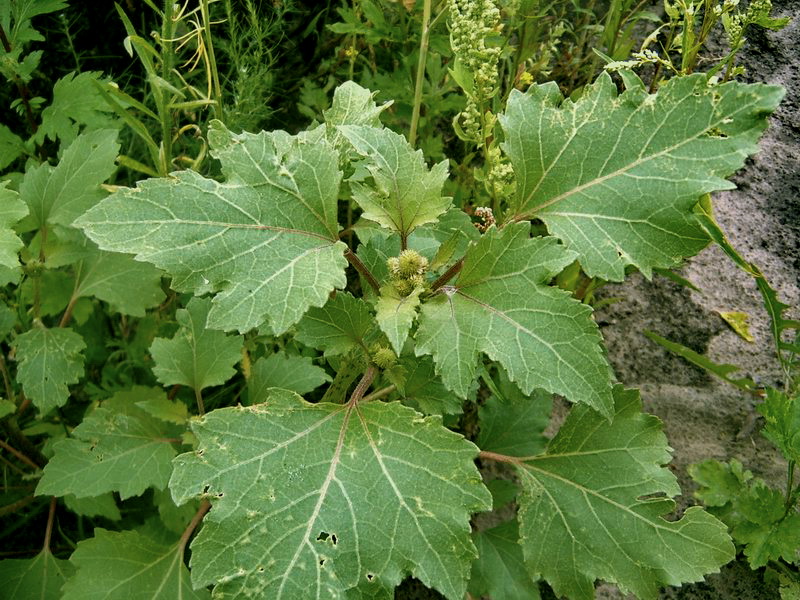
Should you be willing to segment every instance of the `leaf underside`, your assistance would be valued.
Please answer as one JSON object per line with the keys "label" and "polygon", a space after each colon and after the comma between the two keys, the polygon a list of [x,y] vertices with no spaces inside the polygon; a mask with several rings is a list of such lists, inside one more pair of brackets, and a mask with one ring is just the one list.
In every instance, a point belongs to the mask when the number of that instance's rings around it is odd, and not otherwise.
{"label": "leaf underside", "polygon": [[477,450],[463,438],[443,428],[439,417],[424,417],[398,403],[369,403],[364,405],[310,404],[288,390],[272,389],[265,403],[250,407],[224,408],[208,414],[193,427],[199,442],[198,451],[177,457],[170,487],[177,504],[200,495],[211,498],[213,507],[192,547],[192,575],[195,586],[216,585],[215,592],[223,596],[242,594],[277,600],[354,598],[358,597],[393,598],[393,588],[409,573],[454,600],[463,598],[474,550],[469,534],[469,513],[490,508],[490,498],[472,461]]}

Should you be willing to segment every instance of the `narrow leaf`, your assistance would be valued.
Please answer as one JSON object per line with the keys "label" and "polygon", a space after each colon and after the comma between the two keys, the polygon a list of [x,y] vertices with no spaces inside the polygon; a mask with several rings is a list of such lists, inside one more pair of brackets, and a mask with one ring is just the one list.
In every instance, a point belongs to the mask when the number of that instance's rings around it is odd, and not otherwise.
{"label": "narrow leaf", "polygon": [[170,486],[177,503],[199,496],[210,498],[213,506],[192,546],[192,575],[195,586],[215,585],[215,595],[235,597],[248,591],[256,597],[283,600],[299,598],[349,599],[348,590],[357,586],[370,597],[392,599],[394,586],[410,574],[454,600],[463,598],[470,566],[475,553],[469,534],[469,513],[488,509],[491,500],[474,465],[475,447],[441,425],[440,417],[423,417],[398,403],[309,404],[293,392],[273,389],[263,405],[214,410],[192,426],[199,441],[198,451],[178,456]]}

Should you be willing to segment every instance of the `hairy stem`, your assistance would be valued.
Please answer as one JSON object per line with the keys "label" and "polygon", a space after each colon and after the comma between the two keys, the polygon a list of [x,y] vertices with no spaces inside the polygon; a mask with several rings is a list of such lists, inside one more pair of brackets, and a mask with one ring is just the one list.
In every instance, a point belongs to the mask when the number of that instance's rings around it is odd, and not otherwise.
{"label": "hairy stem", "polygon": [[479,451],[478,458],[486,460],[492,460],[498,462],[502,462],[510,464],[519,465],[523,462],[523,459],[516,457],[510,456],[488,451]]}
{"label": "hairy stem", "polygon": [[372,383],[377,373],[377,368],[373,365],[369,365],[369,366],[351,395],[349,403],[354,405],[361,401],[366,391]]}
{"label": "hairy stem", "polygon": [[55,515],[57,503],[57,499],[54,495],[51,499],[49,509],[48,518],[42,550],[45,551],[49,551]]}
{"label": "hairy stem", "polygon": [[380,285],[377,280],[371,272],[349,247],[344,254],[349,263],[364,277],[377,294],[380,292]]}
{"label": "hairy stem", "polygon": [[203,500],[200,506],[189,524],[182,534],[179,543],[179,547],[181,555],[184,553],[186,546],[194,531],[202,520],[211,507],[211,503],[207,500]]}

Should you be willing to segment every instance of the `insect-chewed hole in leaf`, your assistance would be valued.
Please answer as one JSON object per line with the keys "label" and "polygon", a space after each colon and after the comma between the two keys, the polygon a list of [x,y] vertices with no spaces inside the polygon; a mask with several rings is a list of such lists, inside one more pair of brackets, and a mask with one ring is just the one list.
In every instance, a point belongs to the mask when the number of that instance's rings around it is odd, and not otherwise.
{"label": "insect-chewed hole in leaf", "polygon": [[330,536],[327,532],[321,531],[318,535],[316,539],[318,541],[326,541]]}
{"label": "insect-chewed hole in leaf", "polygon": [[265,572],[265,568],[262,566],[261,566],[257,568],[257,572],[259,573],[263,573]]}
{"label": "insect-chewed hole in leaf", "polygon": [[323,558],[319,560],[319,564],[320,566],[324,566],[327,559]]}
{"label": "insect-chewed hole in leaf", "polygon": [[332,543],[334,546],[336,545],[338,540],[337,541],[337,537],[335,534],[331,534],[331,539]]}
{"label": "insect-chewed hole in leaf", "polygon": [[374,580],[375,575],[372,573],[366,573],[366,579],[371,582]]}

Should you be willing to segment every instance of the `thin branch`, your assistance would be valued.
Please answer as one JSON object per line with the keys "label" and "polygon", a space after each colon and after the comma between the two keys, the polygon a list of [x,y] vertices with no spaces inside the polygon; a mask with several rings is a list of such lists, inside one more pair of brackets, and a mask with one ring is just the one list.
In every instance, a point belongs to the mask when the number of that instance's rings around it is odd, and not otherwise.
{"label": "thin branch", "polygon": [[488,460],[490,460],[512,464],[519,465],[523,462],[522,458],[515,457],[497,453],[488,451],[480,451],[477,458]]}
{"label": "thin branch", "polygon": [[76,303],[80,297],[76,294],[73,294],[63,314],[58,326],[60,328],[66,327],[72,317],[73,311]]}
{"label": "thin branch", "polygon": [[211,503],[207,500],[203,500],[198,510],[187,527],[184,531],[179,541],[179,546],[181,554],[182,555],[189,540],[194,531],[205,515],[211,507]]}
{"label": "thin branch", "polygon": [[20,429],[15,416],[9,416],[1,424],[11,439],[15,444],[30,459],[40,468],[47,464],[47,459]]}
{"label": "thin branch", "polygon": [[388,395],[396,390],[396,385],[392,384],[363,397],[361,401],[363,402],[367,402],[379,399]]}
{"label": "thin branch", "polygon": [[364,277],[377,294],[380,292],[380,285],[377,280],[371,272],[349,247],[344,254],[349,263]]}
{"label": "thin branch", "polygon": [[430,32],[431,0],[424,0],[423,5],[422,29],[417,69],[416,73],[414,99],[410,129],[408,139],[409,144],[412,148],[415,147],[418,123],[419,121],[424,77],[428,51]]}
{"label": "thin branch", "polygon": [[35,500],[35,496],[31,495],[23,498],[11,504],[4,506],[0,507],[0,517],[13,513],[24,507],[29,504]]}
{"label": "thin branch", "polygon": [[35,470],[39,470],[41,468],[36,463],[27,456],[10,445],[4,441],[0,439],[0,447],[1,447],[11,453],[21,461]]}
{"label": "thin branch", "polygon": [[448,270],[432,283],[430,291],[432,293],[436,291],[452,279],[455,275],[459,273],[463,266],[464,258],[461,258],[448,269]]}
{"label": "thin branch", "polygon": [[364,394],[372,383],[377,373],[377,369],[374,365],[370,365],[362,377],[352,394],[349,403],[353,405],[358,404],[363,398]]}
{"label": "thin branch", "polygon": [[54,520],[57,503],[57,498],[55,496],[51,497],[48,518],[43,546],[43,551],[49,551],[51,539]]}
{"label": "thin branch", "polygon": [[11,382],[9,371],[8,371],[4,353],[0,351],[0,372],[2,376],[4,382],[7,399],[12,402],[15,402],[15,396]]}

